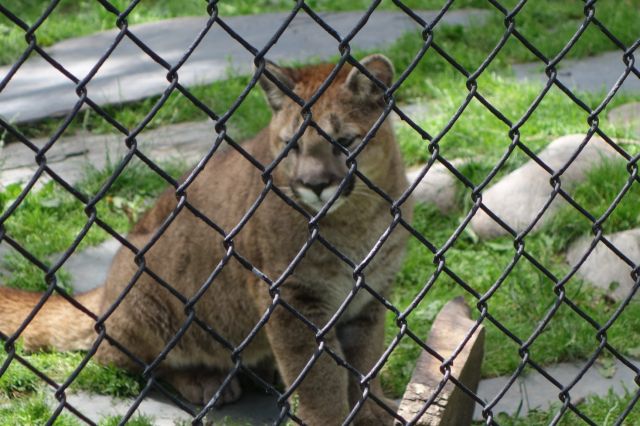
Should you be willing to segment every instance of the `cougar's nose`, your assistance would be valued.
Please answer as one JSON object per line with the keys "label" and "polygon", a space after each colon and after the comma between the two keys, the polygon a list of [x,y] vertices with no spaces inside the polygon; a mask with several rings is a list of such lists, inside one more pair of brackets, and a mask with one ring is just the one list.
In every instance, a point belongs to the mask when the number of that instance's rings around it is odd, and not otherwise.
{"label": "cougar's nose", "polygon": [[303,185],[308,188],[312,190],[318,197],[321,197],[322,191],[328,187],[330,186],[330,181],[325,181],[327,182],[319,182],[309,183],[303,182]]}

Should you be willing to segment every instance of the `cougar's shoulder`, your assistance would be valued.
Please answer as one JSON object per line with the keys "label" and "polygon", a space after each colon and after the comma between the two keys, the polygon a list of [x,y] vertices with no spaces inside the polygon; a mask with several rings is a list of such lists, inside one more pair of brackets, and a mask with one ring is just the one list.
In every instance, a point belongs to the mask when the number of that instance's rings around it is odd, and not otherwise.
{"label": "cougar's shoulder", "polygon": [[[222,144],[216,151],[200,173],[186,189],[185,194],[190,205],[206,214],[208,212],[223,222],[230,224],[231,220],[225,220],[225,212],[242,209],[246,197],[252,195],[257,189],[259,170],[238,152],[227,145]],[[156,201],[142,216],[131,229],[130,234],[148,234],[156,231],[178,205],[179,198],[174,187],[170,187],[163,191]],[[266,127],[252,138],[242,144],[242,149],[258,161],[263,162],[269,161],[268,154],[266,149],[268,133]],[[194,171],[190,171],[178,178],[178,184],[184,183]],[[232,195],[239,194],[243,196],[239,203]]]}

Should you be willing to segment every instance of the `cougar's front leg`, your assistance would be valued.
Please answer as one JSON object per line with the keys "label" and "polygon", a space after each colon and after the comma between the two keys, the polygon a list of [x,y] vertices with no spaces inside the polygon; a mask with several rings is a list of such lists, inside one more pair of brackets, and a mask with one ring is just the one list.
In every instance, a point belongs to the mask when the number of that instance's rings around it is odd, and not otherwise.
{"label": "cougar's front leg", "polygon": [[[367,375],[378,361],[384,350],[384,309],[382,305],[374,300],[366,306],[358,316],[338,328],[338,334],[347,362],[363,374]],[[355,424],[364,426],[375,425],[392,425],[393,417],[369,397],[355,419]],[[352,407],[362,398],[362,389],[356,376],[350,375],[349,380],[349,402]],[[394,410],[398,409],[393,401],[384,398],[378,374],[369,383],[370,392],[383,401]]]}
{"label": "cougar's front leg", "polygon": [[[305,424],[315,426],[330,426],[342,424],[348,415],[348,380],[346,370],[338,365],[328,354],[322,353],[296,389],[299,400],[297,415]],[[278,306],[274,311],[266,326],[267,334],[283,380],[288,388],[295,382],[317,349],[318,344],[311,329],[282,306]],[[325,325],[330,315],[311,305],[316,305],[305,299],[304,308],[301,313],[318,327]],[[342,357],[342,350],[336,334],[332,329],[324,338],[325,344]],[[301,306],[285,296],[283,298],[295,306]]]}

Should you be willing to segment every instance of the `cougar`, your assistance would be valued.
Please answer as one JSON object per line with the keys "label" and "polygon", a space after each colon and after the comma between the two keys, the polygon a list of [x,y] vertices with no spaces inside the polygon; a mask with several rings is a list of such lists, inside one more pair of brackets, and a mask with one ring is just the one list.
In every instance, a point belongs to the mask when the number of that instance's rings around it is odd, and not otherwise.
{"label": "cougar", "polygon": [[[258,81],[272,110],[270,125],[240,147],[265,167],[290,148],[272,172],[265,175],[250,158],[234,148],[215,153],[184,192],[188,205],[176,198],[174,187],[164,193],[132,229],[127,240],[142,250],[162,227],[161,236],[137,257],[129,246],[119,248],[103,286],[75,297],[80,303],[99,316],[106,313],[105,331],[112,341],[102,340],[93,359],[138,372],[144,367],[116,347],[124,347],[139,361],[149,364],[174,343],[155,372],[192,403],[208,403],[238,359],[248,368],[264,363],[274,363],[286,388],[297,383],[298,417],[308,425],[337,425],[343,423],[367,389],[360,383],[382,356],[385,309],[374,293],[387,297],[401,263],[408,234],[400,225],[377,247],[377,243],[393,221],[390,202],[372,189],[371,183],[395,200],[409,187],[401,157],[389,120],[385,120],[355,159],[355,167],[366,179],[350,175],[346,151],[355,149],[380,117],[384,107],[383,92],[368,76],[346,63],[310,110],[315,124],[345,150],[329,142],[316,127],[300,130],[304,119],[300,105],[279,89],[285,86],[307,101],[336,67],[330,63],[294,69],[267,63],[265,69],[279,81],[279,85],[262,73]],[[95,322],[60,296],[52,295],[21,335],[25,349],[88,350],[96,341]],[[42,295],[0,286],[0,331],[9,336],[16,331]],[[353,420],[358,425],[391,424],[394,418],[368,396]],[[389,87],[393,79],[393,65],[383,55],[371,55],[360,61],[370,74]],[[236,377],[222,391],[219,402],[231,402],[241,395]],[[370,262],[366,261],[354,295],[346,306],[341,306],[355,291],[354,268],[367,258],[375,246],[378,250]],[[384,399],[378,376],[367,379],[369,393]],[[410,222],[413,206],[410,199],[402,205],[401,216]],[[308,221],[333,200],[332,204],[311,229]],[[232,349],[214,335],[243,350],[232,360]],[[353,368],[338,365],[334,356],[338,356]],[[193,310],[185,309],[185,302],[194,298]],[[188,321],[193,317],[207,325],[210,329]],[[310,369],[304,370],[314,355],[319,355]],[[338,311],[339,318],[320,333]],[[189,323],[176,343],[171,340]],[[170,286],[184,296],[182,300],[171,291]],[[232,236],[227,242],[218,230]]]}

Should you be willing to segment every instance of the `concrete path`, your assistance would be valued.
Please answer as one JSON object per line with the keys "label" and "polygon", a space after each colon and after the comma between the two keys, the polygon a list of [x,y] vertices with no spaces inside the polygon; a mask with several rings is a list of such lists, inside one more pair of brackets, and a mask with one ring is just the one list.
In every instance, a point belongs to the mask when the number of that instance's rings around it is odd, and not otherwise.
{"label": "concrete path", "polygon": [[[254,391],[245,395],[238,402],[211,411],[206,418],[206,424],[215,425],[243,425],[248,424],[257,426],[273,424],[279,414],[275,397]],[[96,423],[108,416],[123,416],[133,404],[134,399],[120,399],[83,392],[69,393],[67,400],[73,406]],[[171,426],[191,424],[192,417],[186,412],[177,407],[161,394],[152,392],[148,398],[144,399],[134,414],[134,420],[139,414],[152,419],[153,426]],[[49,402],[53,407],[58,404],[52,397]]]}
{"label": "concrete path", "polygon": [[[69,111],[77,101],[74,84],[44,60],[35,57],[23,65],[0,95],[0,115],[11,122],[25,122]],[[162,93],[167,88],[166,71],[125,37],[88,85],[88,96],[99,105],[136,100]],[[233,39],[218,25],[214,25],[190,58],[179,71],[179,81],[185,86],[200,85],[227,78],[231,68],[233,73],[250,73],[253,58],[242,45]],[[338,42],[308,16],[301,12],[291,23],[278,42],[266,56],[273,61],[301,61],[313,59],[324,59],[339,54]],[[176,64],[207,22],[205,17],[188,17],[131,26],[129,30],[170,64]],[[111,30],[90,36],[63,41],[47,49],[54,58],[78,78],[83,79],[113,42],[118,32]],[[370,50],[391,44],[408,31],[416,31],[421,28],[403,12],[376,11],[351,43],[352,50]],[[228,17],[223,20],[256,49],[262,49],[286,18],[286,12],[259,15]],[[362,17],[362,12],[321,13],[320,16],[342,36],[346,36]],[[487,17],[486,11],[470,10],[449,11],[440,23],[466,25],[474,21],[480,21]],[[426,21],[431,21],[437,12],[417,11]],[[9,66],[0,67],[0,81],[9,72]]]}
{"label": "concrete path", "polygon": [[[619,50],[577,60],[563,59],[558,66],[558,79],[569,88],[592,92],[602,91],[607,92],[613,87],[625,70],[625,65],[623,61],[623,53]],[[517,79],[547,82],[548,78],[544,71],[544,64],[540,62],[512,65]],[[619,92],[628,93],[640,93],[640,79],[631,73],[625,80]]]}

